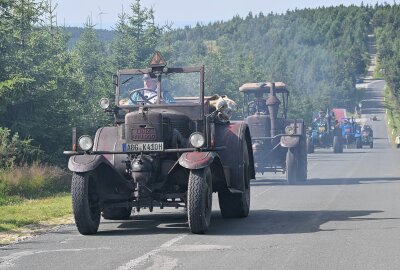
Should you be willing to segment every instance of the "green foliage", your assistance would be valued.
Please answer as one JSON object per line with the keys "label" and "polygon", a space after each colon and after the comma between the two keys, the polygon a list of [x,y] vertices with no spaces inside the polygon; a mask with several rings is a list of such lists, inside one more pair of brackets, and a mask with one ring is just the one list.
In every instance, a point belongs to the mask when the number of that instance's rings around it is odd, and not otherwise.
{"label": "green foliage", "polygon": [[0,171],[0,197],[6,198],[7,197],[16,198],[16,197],[29,199],[53,196],[61,192],[68,192],[70,189],[70,175],[58,167],[46,165],[41,165],[34,163],[30,165],[17,166],[11,169]]}
{"label": "green foliage", "polygon": [[355,78],[364,74],[368,62],[367,51],[367,39],[370,16],[369,7],[340,6],[336,7],[289,11],[283,15],[268,14],[267,16],[261,13],[257,15],[249,14],[246,18],[234,17],[231,21],[214,23],[204,26],[188,27],[165,33],[159,46],[160,50],[168,52],[168,59],[172,59],[174,63],[182,65],[193,64],[206,64],[208,91],[227,94],[239,101],[238,90],[239,86],[246,82],[271,81],[283,81],[288,84],[292,94],[292,105],[288,114],[308,118],[310,109],[324,109],[328,107],[338,107],[353,108],[355,100]]}
{"label": "green foliage", "polygon": [[11,135],[10,129],[2,128],[0,126],[0,168],[7,169],[11,169],[15,165],[28,163],[32,163],[34,160],[38,160],[42,154],[42,151],[38,148],[31,145],[32,139],[27,139],[23,140],[19,137],[18,133]]}
{"label": "green foliage", "polygon": [[[47,224],[52,224],[51,220],[71,215],[72,211],[71,196],[68,194],[60,194],[51,198],[32,200],[26,200],[13,204],[0,206],[0,232],[14,231],[18,231],[18,229],[27,225],[32,224],[37,225],[42,224],[41,228]],[[0,239],[0,244],[7,244],[7,239]],[[65,219],[63,223],[64,223],[69,221]]]}
{"label": "green foliage", "polygon": [[386,4],[385,5],[377,6],[372,20],[372,24],[374,27],[376,38],[378,62],[379,63],[377,75],[383,75],[383,76],[398,102],[400,99],[400,5],[396,4],[392,5]]}
{"label": "green foliage", "polygon": [[204,65],[206,70],[206,94],[226,94],[241,104],[242,97],[237,89],[245,82],[284,81],[291,91],[290,117],[310,119],[312,111],[332,107],[354,108],[357,98],[355,87],[355,79],[364,75],[368,64],[368,34],[375,32],[377,38],[379,62],[386,78],[397,97],[400,91],[400,79],[399,4],[390,5],[334,7],[289,11],[284,14],[250,14],[244,18],[236,16],[230,20],[172,30],[168,25],[160,26],[154,23],[155,10],[143,6],[140,0],[133,1],[128,10],[120,14],[114,32],[97,31],[89,20],[82,29],[65,29],[57,26],[55,19],[56,7],[49,2],[39,2],[32,0],[17,0],[0,2],[0,124],[13,132],[17,132],[21,138],[29,138],[29,144],[44,150],[43,161],[60,164],[67,163],[61,152],[70,146],[70,128],[76,126],[79,134],[94,134],[97,128],[112,122],[111,117],[100,110],[98,102],[101,97],[113,98],[114,90],[110,76],[119,68],[144,68],[154,50],[160,50],[170,66]]}

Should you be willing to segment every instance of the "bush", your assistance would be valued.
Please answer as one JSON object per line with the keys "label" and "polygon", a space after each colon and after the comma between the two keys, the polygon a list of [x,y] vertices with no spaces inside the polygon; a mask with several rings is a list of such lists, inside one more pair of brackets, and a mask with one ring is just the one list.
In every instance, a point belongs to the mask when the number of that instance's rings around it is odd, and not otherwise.
{"label": "bush", "polygon": [[26,165],[12,168],[1,172],[0,175],[0,198],[2,194],[8,196],[18,196],[30,199],[51,196],[61,192],[68,192],[70,189],[70,175],[65,171],[59,167],[46,165],[41,165],[37,163],[33,163],[32,165]]}
{"label": "bush", "polygon": [[22,140],[16,132],[13,136],[8,128],[0,128],[0,169],[9,169],[16,165],[27,163],[31,163],[38,160],[43,152],[37,147],[31,145],[32,141],[31,139]]}

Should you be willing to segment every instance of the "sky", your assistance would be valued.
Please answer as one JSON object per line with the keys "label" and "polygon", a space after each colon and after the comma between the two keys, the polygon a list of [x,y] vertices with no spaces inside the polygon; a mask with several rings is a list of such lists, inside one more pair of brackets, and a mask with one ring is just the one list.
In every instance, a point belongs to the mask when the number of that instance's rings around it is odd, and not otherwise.
{"label": "sky", "polygon": [[[216,21],[226,21],[237,15],[244,17],[250,12],[257,14],[260,12],[267,14],[271,12],[276,13],[283,13],[289,10],[308,8],[313,8],[323,6],[352,5],[361,5],[361,0],[357,1],[345,0],[347,1],[331,0],[243,0],[140,0],[143,7],[153,7],[155,11],[155,20],[157,24],[162,25],[171,22],[173,27],[183,27],[186,25],[194,25],[198,22],[205,24]],[[57,3],[57,16],[59,25],[72,26],[83,26],[90,15],[96,28],[111,29],[115,26],[118,17],[122,10],[127,11],[134,0],[52,0],[53,3]],[[373,5],[386,1],[368,0],[363,0],[364,5],[368,4]]]}

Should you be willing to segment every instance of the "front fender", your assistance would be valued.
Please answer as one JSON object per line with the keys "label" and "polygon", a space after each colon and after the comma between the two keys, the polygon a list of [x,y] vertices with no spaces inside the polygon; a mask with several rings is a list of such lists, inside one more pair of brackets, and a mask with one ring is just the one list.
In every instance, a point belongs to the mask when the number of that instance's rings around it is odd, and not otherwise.
{"label": "front fender", "polygon": [[102,155],[74,155],[76,156],[71,156],[69,159],[68,165],[68,169],[73,172],[84,172],[91,171],[97,168],[99,165],[104,164],[108,165],[109,167],[113,167],[109,160],[107,159]]}
{"label": "front fender", "polygon": [[299,144],[300,140],[300,136],[282,136],[280,140],[280,143],[282,147],[289,148],[295,147]]}
{"label": "front fender", "polygon": [[214,160],[214,159],[217,155],[217,153],[213,152],[186,152],[181,155],[178,161],[181,166],[187,169],[199,169],[204,168],[210,165]]}

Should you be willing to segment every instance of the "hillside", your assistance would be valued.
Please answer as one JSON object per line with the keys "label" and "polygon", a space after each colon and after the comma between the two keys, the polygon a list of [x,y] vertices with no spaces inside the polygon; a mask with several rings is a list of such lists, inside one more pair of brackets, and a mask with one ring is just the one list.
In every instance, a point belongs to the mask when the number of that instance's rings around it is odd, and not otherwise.
{"label": "hillside", "polygon": [[[70,144],[68,135],[72,126],[77,126],[79,131],[92,135],[99,126],[111,123],[112,119],[98,108],[98,100],[102,97],[113,97],[112,75],[119,68],[144,67],[154,50],[160,50],[170,65],[204,65],[206,69],[206,85],[207,93],[227,94],[241,104],[241,96],[237,88],[245,82],[271,81],[285,81],[291,91],[290,117],[303,118],[307,121],[311,119],[311,112],[329,107],[341,107],[353,109],[357,98],[355,87],[356,79],[365,75],[368,62],[368,34],[376,33],[378,65],[397,97],[399,92],[400,26],[399,5],[353,6],[343,6],[289,11],[284,14],[249,14],[244,18],[237,16],[225,22],[219,22],[173,30],[168,27],[154,24],[154,10],[144,7],[139,0],[116,23],[113,31],[95,30],[93,25],[88,25],[84,28],[54,28],[51,14],[47,14],[49,19],[38,27],[36,23],[47,11],[32,1],[18,1],[3,4],[3,11],[10,16],[0,17],[0,42],[2,50],[0,57],[0,97],[3,101],[0,105],[0,126],[10,129],[12,133],[18,132],[21,138],[29,138],[33,144],[43,150],[43,160],[64,163],[60,153]],[[31,17],[20,16],[29,12]]]}

